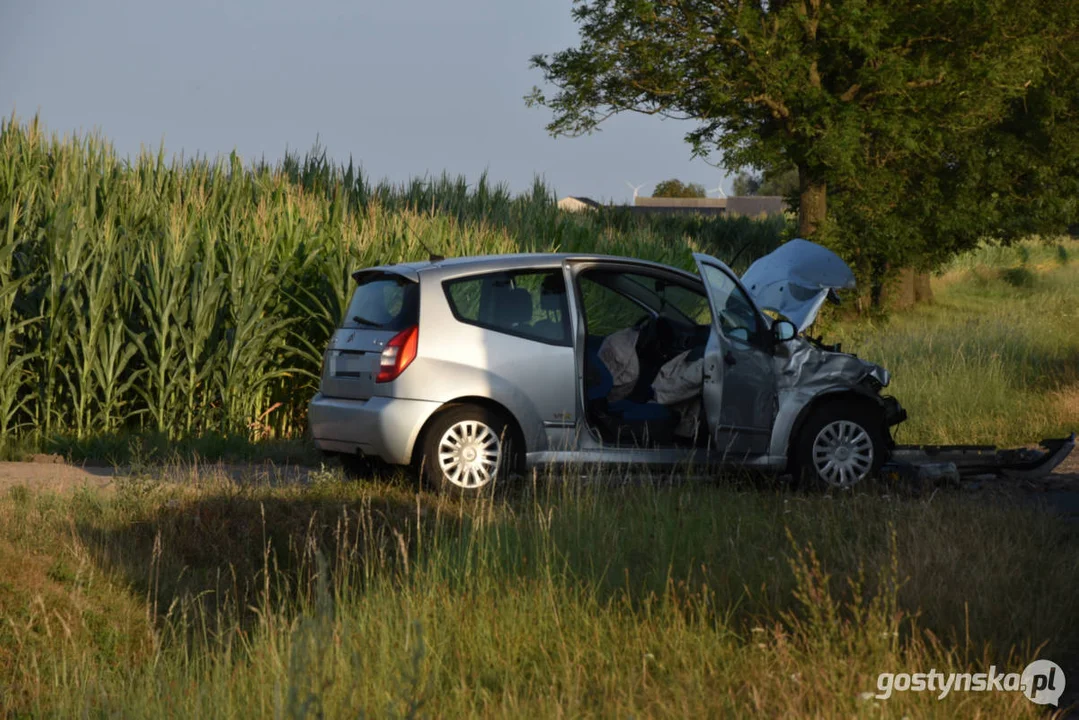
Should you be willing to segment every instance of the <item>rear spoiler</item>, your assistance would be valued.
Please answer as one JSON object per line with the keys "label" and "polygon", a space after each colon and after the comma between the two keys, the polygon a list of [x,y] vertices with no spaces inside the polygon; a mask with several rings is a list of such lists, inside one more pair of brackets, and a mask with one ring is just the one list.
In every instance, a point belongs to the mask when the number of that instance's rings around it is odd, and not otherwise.
{"label": "rear spoiler", "polygon": [[401,265],[396,265],[392,266],[380,266],[369,268],[360,269],[352,273],[352,278],[358,283],[362,279],[390,276],[395,276],[402,277],[412,282],[419,282],[419,273],[415,268]]}

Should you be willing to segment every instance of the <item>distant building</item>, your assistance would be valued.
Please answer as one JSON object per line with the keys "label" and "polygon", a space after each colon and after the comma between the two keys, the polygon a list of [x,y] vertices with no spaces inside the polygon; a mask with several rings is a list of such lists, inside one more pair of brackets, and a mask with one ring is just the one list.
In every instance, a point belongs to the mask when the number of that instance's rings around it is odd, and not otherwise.
{"label": "distant building", "polygon": [[568,196],[560,199],[557,203],[558,208],[565,211],[574,212],[579,212],[589,210],[594,210],[601,207],[600,203],[587,197],[573,196]]}
{"label": "distant building", "polygon": [[786,209],[784,198],[780,196],[736,196],[723,198],[684,198],[636,197],[633,212],[645,213],[692,214],[758,217],[782,214]]}
{"label": "distant building", "polygon": [[[673,198],[636,196],[633,205],[623,206],[612,206],[630,210],[635,214],[698,214],[710,216],[723,215],[732,217],[743,216],[754,218],[785,213],[787,204],[782,196],[739,196],[723,198]],[[604,206],[591,198],[580,196],[567,196],[558,200],[557,204],[560,209],[571,212],[578,212],[597,209]]]}
{"label": "distant building", "polygon": [[727,214],[731,216],[746,216],[756,218],[762,216],[767,216],[781,214],[787,210],[786,202],[782,196],[735,196],[727,199]]}
{"label": "distant building", "polygon": [[728,198],[683,198],[649,197],[639,196],[635,198],[633,209],[634,213],[649,214],[687,214],[720,215],[726,214]]}

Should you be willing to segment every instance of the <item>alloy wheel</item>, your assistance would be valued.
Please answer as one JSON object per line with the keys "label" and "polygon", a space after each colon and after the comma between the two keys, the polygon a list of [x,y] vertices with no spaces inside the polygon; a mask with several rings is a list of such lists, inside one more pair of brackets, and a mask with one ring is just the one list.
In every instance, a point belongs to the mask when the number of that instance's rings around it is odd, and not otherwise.
{"label": "alloy wheel", "polygon": [[500,462],[502,445],[499,437],[487,424],[474,420],[464,420],[451,425],[443,434],[438,445],[438,465],[447,480],[458,487],[466,489],[476,489],[489,483],[496,477]]}
{"label": "alloy wheel", "polygon": [[873,442],[868,432],[859,424],[846,420],[838,420],[825,425],[817,434],[812,447],[812,460],[817,473],[828,485],[839,488],[849,488],[867,476],[873,466],[874,456]]}

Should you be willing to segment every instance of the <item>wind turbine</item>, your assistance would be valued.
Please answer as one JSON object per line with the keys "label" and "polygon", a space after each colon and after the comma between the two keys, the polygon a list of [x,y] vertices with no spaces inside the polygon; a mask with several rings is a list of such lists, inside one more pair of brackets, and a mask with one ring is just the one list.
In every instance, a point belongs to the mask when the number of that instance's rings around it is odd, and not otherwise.
{"label": "wind turbine", "polygon": [[721,182],[716,188],[710,189],[706,192],[719,192],[719,199],[725,199],[729,196],[724,192]]}
{"label": "wind turbine", "polygon": [[634,204],[638,196],[639,190],[644,184],[634,186],[628,181],[626,181],[627,186],[629,186],[633,191],[633,198]]}

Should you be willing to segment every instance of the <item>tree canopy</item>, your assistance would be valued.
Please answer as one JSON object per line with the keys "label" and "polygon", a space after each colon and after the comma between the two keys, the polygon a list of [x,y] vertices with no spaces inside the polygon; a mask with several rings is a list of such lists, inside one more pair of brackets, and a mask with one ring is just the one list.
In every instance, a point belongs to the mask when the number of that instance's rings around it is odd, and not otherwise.
{"label": "tree canopy", "polygon": [[702,184],[692,183],[685,184],[677,179],[670,179],[661,182],[656,185],[653,191],[653,197],[680,198],[706,198],[706,191]]}
{"label": "tree canopy", "polygon": [[1065,196],[1074,170],[1075,103],[1076,8],[1047,0],[943,0],[926,4],[896,0],[577,0],[572,11],[580,32],[579,46],[531,59],[553,89],[535,88],[526,100],[554,111],[548,129],[554,136],[589,133],[614,114],[628,111],[692,121],[686,138],[698,156],[717,155],[727,169],[796,167],[800,235],[837,244],[862,272],[883,273],[888,266],[926,262],[964,247],[984,235],[1004,235],[1063,221],[1074,209]]}
{"label": "tree canopy", "polygon": [[798,170],[790,165],[777,168],[769,168],[761,172],[745,171],[740,172],[733,180],[733,194],[744,196],[748,195],[781,196],[793,199],[797,198],[799,191]]}

